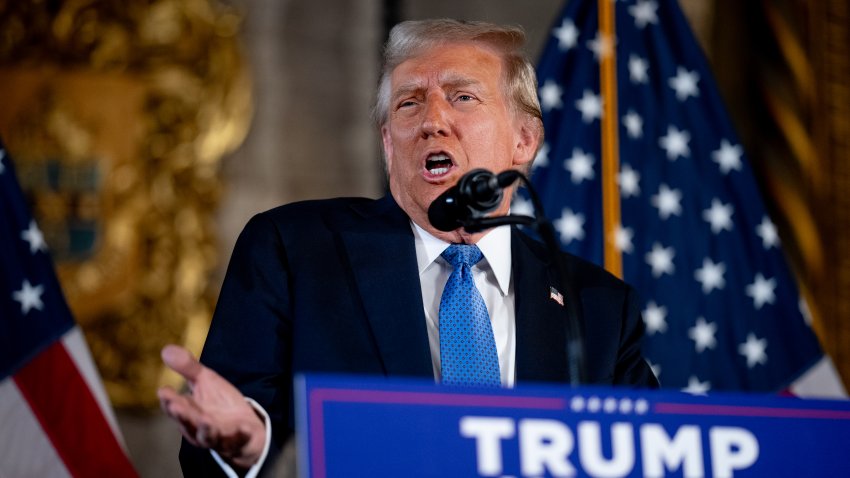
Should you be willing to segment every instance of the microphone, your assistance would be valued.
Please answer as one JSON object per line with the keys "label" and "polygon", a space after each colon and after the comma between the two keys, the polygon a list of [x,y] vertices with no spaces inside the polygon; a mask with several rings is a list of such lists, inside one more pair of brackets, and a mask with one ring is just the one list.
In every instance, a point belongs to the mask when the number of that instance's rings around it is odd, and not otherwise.
{"label": "microphone", "polygon": [[463,226],[469,220],[483,217],[497,208],[501,204],[504,194],[504,189],[515,181],[522,174],[514,170],[507,170],[497,175],[484,169],[474,169],[461,177],[457,184],[447,190],[433,201],[428,210],[428,217],[433,227],[441,231],[452,231]]}

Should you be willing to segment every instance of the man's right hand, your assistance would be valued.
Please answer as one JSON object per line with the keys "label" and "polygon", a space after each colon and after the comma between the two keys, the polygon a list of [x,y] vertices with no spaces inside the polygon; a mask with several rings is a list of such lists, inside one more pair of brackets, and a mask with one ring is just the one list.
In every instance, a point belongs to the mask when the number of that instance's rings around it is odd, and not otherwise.
{"label": "man's right hand", "polygon": [[266,433],[264,423],[239,390],[215,372],[201,364],[185,348],[169,344],[160,352],[164,363],[187,381],[189,392],[181,394],[170,387],[159,388],[158,395],[162,408],[166,414],[177,422],[184,437],[194,446],[213,449],[225,460],[236,467],[246,469],[258,462],[264,449]]}

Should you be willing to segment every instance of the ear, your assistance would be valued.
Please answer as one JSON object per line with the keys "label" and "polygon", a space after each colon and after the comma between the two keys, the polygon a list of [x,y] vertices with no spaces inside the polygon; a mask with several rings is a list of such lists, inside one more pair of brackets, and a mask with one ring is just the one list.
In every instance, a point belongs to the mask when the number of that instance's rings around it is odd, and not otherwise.
{"label": "ear", "polygon": [[542,124],[538,118],[530,117],[526,117],[518,122],[516,140],[513,161],[513,166],[523,169],[530,166],[532,160],[535,158],[542,135]]}
{"label": "ear", "polygon": [[386,164],[385,165],[388,174],[391,169],[393,154],[393,146],[388,124],[384,124],[381,128],[381,134],[385,160]]}

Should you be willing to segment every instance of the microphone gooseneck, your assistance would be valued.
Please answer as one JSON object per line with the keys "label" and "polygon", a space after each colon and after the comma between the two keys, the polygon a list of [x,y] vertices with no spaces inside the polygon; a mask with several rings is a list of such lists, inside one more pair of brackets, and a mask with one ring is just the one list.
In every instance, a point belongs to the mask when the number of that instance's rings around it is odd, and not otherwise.
{"label": "microphone gooseneck", "polygon": [[[578,297],[564,263],[557,237],[551,223],[547,220],[539,197],[527,177],[517,170],[507,170],[497,175],[484,169],[475,169],[464,175],[457,183],[435,199],[429,207],[428,216],[432,226],[438,230],[448,232],[462,227],[471,234],[493,227],[509,224],[520,224],[532,226],[539,234],[555,267],[555,275],[564,295],[564,311],[566,318],[566,360],[567,364],[566,377],[571,385],[576,386],[586,382],[586,371],[584,362],[583,319]],[[498,208],[502,201],[505,188],[520,178],[527,188],[533,204],[535,217],[514,215],[487,217],[487,214]]]}

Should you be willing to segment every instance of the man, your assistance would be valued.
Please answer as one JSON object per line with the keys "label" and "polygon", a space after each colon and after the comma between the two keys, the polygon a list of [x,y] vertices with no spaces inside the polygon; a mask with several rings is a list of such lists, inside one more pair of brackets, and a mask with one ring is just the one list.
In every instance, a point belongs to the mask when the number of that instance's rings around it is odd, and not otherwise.
{"label": "man", "polygon": [[[166,412],[177,420],[188,444],[180,452],[185,474],[209,474],[219,465],[255,472],[271,449],[274,454],[293,429],[291,379],[296,372],[328,372],[430,377],[448,382],[457,365],[441,327],[448,323],[445,294],[468,279],[454,273],[466,266],[483,300],[490,379],[505,386],[542,381],[566,382],[568,375],[566,344],[567,326],[562,304],[550,297],[557,280],[543,247],[515,229],[504,227],[473,234],[460,229],[443,233],[430,225],[426,212],[433,200],[469,171],[478,167],[498,172],[512,168],[528,170],[543,136],[533,68],[520,52],[525,37],[521,30],[480,23],[439,20],[401,23],[390,33],[375,111],[383,143],[391,195],[379,200],[339,199],[291,204],[255,216],[237,241],[200,364],[181,348],[167,347],[163,352],[164,362],[187,378],[192,393],[183,396],[165,388],[159,394]],[[634,290],[597,267],[565,254],[569,278],[583,309],[588,380],[594,384],[658,385],[639,350],[643,327]],[[446,254],[450,250],[475,251],[477,263],[454,266]],[[508,213],[509,194],[493,214]]]}

